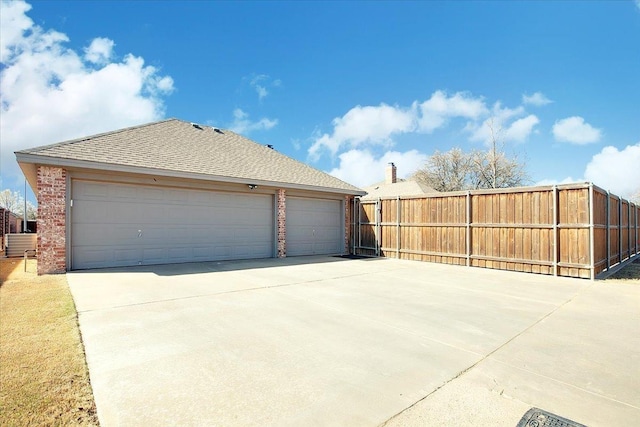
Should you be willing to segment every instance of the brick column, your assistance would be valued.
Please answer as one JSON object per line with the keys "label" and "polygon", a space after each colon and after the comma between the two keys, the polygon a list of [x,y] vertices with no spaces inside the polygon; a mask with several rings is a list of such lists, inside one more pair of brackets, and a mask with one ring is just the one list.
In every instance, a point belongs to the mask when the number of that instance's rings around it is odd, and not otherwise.
{"label": "brick column", "polygon": [[344,252],[346,254],[350,254],[351,250],[351,241],[352,223],[351,225],[352,215],[353,202],[354,196],[345,196],[345,209],[344,228],[345,232],[344,239],[344,245],[345,243]]}
{"label": "brick column", "polygon": [[278,189],[277,192],[277,258],[286,258],[286,193],[284,189]]}
{"label": "brick column", "polygon": [[58,167],[38,166],[37,175],[37,189],[38,209],[37,228],[38,274],[66,273],[66,170]]}

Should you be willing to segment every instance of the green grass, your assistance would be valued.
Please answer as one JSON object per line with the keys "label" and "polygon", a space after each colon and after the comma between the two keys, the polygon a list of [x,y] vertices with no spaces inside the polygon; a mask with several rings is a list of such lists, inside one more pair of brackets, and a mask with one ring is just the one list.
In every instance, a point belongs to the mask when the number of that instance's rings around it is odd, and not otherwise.
{"label": "green grass", "polygon": [[42,425],[98,425],[96,412],[77,321],[77,313],[64,275],[35,276],[35,261],[31,260],[28,265],[28,272],[24,273],[22,260],[14,259],[0,260],[0,377],[0,425],[7,426]]}
{"label": "green grass", "polygon": [[640,284],[640,259],[636,259],[636,260],[628,264],[623,268],[607,278],[606,281],[619,281],[636,283]]}

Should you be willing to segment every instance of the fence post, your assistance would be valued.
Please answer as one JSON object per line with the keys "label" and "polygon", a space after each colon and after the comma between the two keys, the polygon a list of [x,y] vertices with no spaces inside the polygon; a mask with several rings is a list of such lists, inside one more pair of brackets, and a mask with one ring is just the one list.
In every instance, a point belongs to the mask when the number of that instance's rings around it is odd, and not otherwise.
{"label": "fence post", "polygon": [[375,226],[374,230],[375,234],[376,250],[376,255],[380,257],[381,240],[382,240],[380,235],[381,231],[381,213],[382,205],[381,200],[379,197],[376,202],[375,211]]}
{"label": "fence post", "polygon": [[553,202],[552,206],[553,232],[553,276],[558,276],[558,250],[559,252],[558,244],[559,240],[558,233],[558,194],[557,185],[553,185],[552,192]]}
{"label": "fence post", "polygon": [[357,255],[356,252],[356,203],[357,197],[354,196],[352,203],[352,214],[351,218],[352,222],[352,234],[351,238],[353,255]]}
{"label": "fence post", "polygon": [[627,219],[628,225],[627,223],[628,235],[627,243],[628,251],[628,259],[632,258],[631,257],[631,208],[631,204],[632,204],[630,200],[627,200],[628,210],[628,221]]}
{"label": "fence post", "polygon": [[606,212],[606,249],[607,253],[606,254],[606,267],[608,272],[610,266],[610,225],[611,227],[610,220],[610,193],[611,192],[607,191]]}
{"label": "fence post", "polygon": [[638,253],[638,214],[639,208],[638,210],[638,205],[634,205],[636,206],[635,209],[636,211],[634,217],[635,215],[636,221],[636,229],[634,230],[636,234],[635,233],[636,249],[636,256]]}
{"label": "fence post", "polygon": [[589,183],[589,226],[590,247],[589,251],[590,255],[590,279],[595,281],[595,235],[594,214],[595,204],[593,183]]}
{"label": "fence post", "polygon": [[396,254],[398,259],[400,259],[401,239],[401,223],[400,219],[401,213],[401,201],[400,196],[397,196],[397,229],[396,227],[397,237],[396,241],[397,249]]}
{"label": "fence post", "polygon": [[362,208],[361,199],[358,204],[358,218],[357,222],[358,236],[358,249],[361,249],[362,245],[361,230],[361,220]]}
{"label": "fence post", "polygon": [[471,219],[472,221],[471,214],[472,214],[471,207],[471,195],[470,191],[467,191],[466,198],[466,258],[466,266],[471,266]]}
{"label": "fence post", "polygon": [[618,249],[619,253],[618,257],[619,259],[619,263],[622,263],[623,259],[622,258],[622,207],[622,198],[618,196]]}

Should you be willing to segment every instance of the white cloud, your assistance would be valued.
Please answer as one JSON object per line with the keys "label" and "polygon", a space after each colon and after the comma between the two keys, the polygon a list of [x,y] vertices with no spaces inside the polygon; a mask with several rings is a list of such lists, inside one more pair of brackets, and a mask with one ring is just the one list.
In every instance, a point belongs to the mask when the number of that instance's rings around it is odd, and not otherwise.
{"label": "white cloud", "polygon": [[271,80],[270,76],[265,74],[260,74],[252,77],[249,83],[254,89],[258,95],[259,100],[262,101],[269,93],[268,86],[275,87],[280,87],[282,83],[280,79]]}
{"label": "white cloud", "polygon": [[634,145],[630,145],[621,150],[612,146],[608,146],[602,149],[600,153],[594,155],[586,167],[584,175],[587,180],[619,196],[627,198],[631,197],[640,191],[640,141]]}
{"label": "white cloud", "polygon": [[233,111],[234,120],[229,127],[229,129],[236,133],[245,135],[257,130],[268,130],[274,127],[278,124],[278,119],[273,119],[263,118],[257,121],[252,122],[249,118],[249,114],[238,108]]}
{"label": "white cloud", "polygon": [[392,106],[383,103],[378,106],[357,106],[351,109],[344,116],[333,119],[333,132],[318,135],[308,151],[311,160],[317,160],[323,150],[327,150],[334,156],[343,148],[355,148],[365,145],[393,145],[392,137],[399,134],[408,133],[430,133],[446,124],[449,119],[456,118],[462,118],[470,120],[476,120],[487,114],[488,110],[482,98],[475,98],[466,92],[459,92],[450,96],[442,91],[435,91],[429,99],[421,103],[413,102],[410,106],[404,107],[396,105]]}
{"label": "white cloud", "polygon": [[346,115],[333,119],[333,132],[316,135],[308,152],[310,160],[317,161],[324,150],[333,156],[346,149],[359,148],[365,146],[393,146],[393,136],[406,133],[430,133],[439,128],[446,126],[449,120],[457,118],[467,120],[464,131],[468,133],[470,141],[482,141],[488,144],[491,140],[493,127],[495,137],[503,141],[524,142],[540,122],[539,118],[533,114],[527,115],[524,106],[513,108],[504,107],[497,101],[490,110],[482,97],[475,97],[466,92],[458,92],[449,96],[443,91],[436,91],[424,102],[415,101],[409,107],[391,106],[383,103],[378,106],[357,106],[348,111]]}
{"label": "white cloud", "polygon": [[416,130],[415,117],[416,119],[415,108],[404,109],[397,106],[390,106],[383,103],[379,106],[356,106],[346,113],[343,117],[335,118],[333,122],[334,129],[331,135],[324,134],[316,139],[309,150],[309,155],[314,159],[318,159],[321,149],[328,149],[334,156],[344,145],[355,147],[365,143],[382,145],[390,143],[390,137],[395,134],[410,132]]}
{"label": "white cloud", "polygon": [[586,123],[582,117],[578,116],[573,116],[558,121],[557,120],[552,129],[553,134],[556,140],[560,142],[566,142],[580,145],[598,142],[601,137],[601,129],[594,128],[590,124]]}
{"label": "white cloud", "polygon": [[481,141],[489,145],[494,137],[498,141],[524,142],[533,131],[535,126],[540,122],[536,115],[529,115],[523,118],[517,118],[527,113],[522,105],[515,108],[502,107],[501,102],[496,102],[492,108],[490,116],[481,123],[473,122],[469,122],[465,128],[466,131],[470,132],[470,140],[475,141]]}
{"label": "white cloud", "polygon": [[529,135],[533,132],[533,128],[541,121],[535,115],[531,114],[526,117],[516,120],[506,129],[504,137],[508,141],[520,142],[524,142]]}
{"label": "white cloud", "polygon": [[561,180],[549,179],[544,179],[539,181],[534,184],[534,186],[549,186],[554,185],[569,184],[573,183],[584,182],[584,179],[575,179],[571,177],[567,177]]}
{"label": "white cloud", "polygon": [[548,98],[540,92],[536,92],[532,95],[528,96],[530,95],[524,94],[522,96],[522,100],[523,104],[528,105],[539,106],[543,106],[553,102],[553,101]]}
{"label": "white cloud", "polygon": [[31,7],[25,3],[16,1],[2,1],[0,14],[2,65],[0,74],[1,120],[0,125],[2,174],[5,179],[11,177],[16,180],[21,176],[12,151],[56,142],[160,119],[164,114],[164,97],[173,91],[173,80],[168,76],[161,76],[156,68],[144,64],[143,58],[129,54],[119,61],[111,61],[113,42],[105,38],[94,39],[83,55],[65,46],[67,35],[51,30],[46,30],[36,25],[25,14]]}
{"label": "white cloud", "polygon": [[437,91],[432,94],[431,98],[419,105],[422,116],[418,119],[419,130],[429,133],[444,125],[448,118],[459,117],[470,119],[477,119],[487,113],[488,111],[482,98],[473,98],[470,94],[459,92],[449,97],[442,91]]}
{"label": "white cloud", "polygon": [[635,0],[636,7],[640,10],[640,0]]}
{"label": "white cloud", "polygon": [[106,38],[95,38],[91,43],[89,47],[85,49],[85,59],[90,62],[97,64],[103,64],[107,63],[111,59],[113,52],[113,48],[115,43],[111,40]]}
{"label": "white cloud", "polygon": [[7,1],[3,0],[0,4],[0,60],[3,64],[13,48],[19,45],[22,40],[22,33],[33,26],[33,21],[25,15],[32,8],[29,4],[19,1]]}
{"label": "white cloud", "polygon": [[368,186],[380,181],[384,180],[385,167],[389,162],[393,162],[398,168],[398,178],[404,178],[410,175],[423,165],[427,159],[427,155],[415,150],[411,150],[406,152],[388,151],[384,153],[381,157],[377,157],[368,150],[363,150],[353,149],[343,153],[339,157],[340,163],[338,167],[333,169],[328,173],[344,181],[360,187]]}

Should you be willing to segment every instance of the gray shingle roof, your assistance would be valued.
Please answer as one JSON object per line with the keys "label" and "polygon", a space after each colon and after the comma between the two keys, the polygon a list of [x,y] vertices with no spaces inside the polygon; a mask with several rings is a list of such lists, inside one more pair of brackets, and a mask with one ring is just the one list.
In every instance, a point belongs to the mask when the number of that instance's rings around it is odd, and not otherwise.
{"label": "gray shingle roof", "polygon": [[50,145],[15,152],[20,162],[28,162],[23,155],[31,155],[52,160],[59,159],[62,166],[67,161],[91,162],[98,169],[112,165],[149,169],[155,169],[154,173],[165,171],[178,172],[231,180],[246,179],[296,187],[316,187],[325,191],[333,189],[339,192],[350,194],[363,194],[361,190],[332,176],[249,139],[228,130],[219,130],[203,125],[195,127],[191,123],[175,118]]}
{"label": "gray shingle roof", "polygon": [[380,183],[369,187],[365,187],[364,190],[368,193],[361,198],[364,200],[368,200],[386,197],[409,196],[416,196],[426,194],[437,193],[437,191],[426,185],[413,180],[404,180],[394,183]]}

